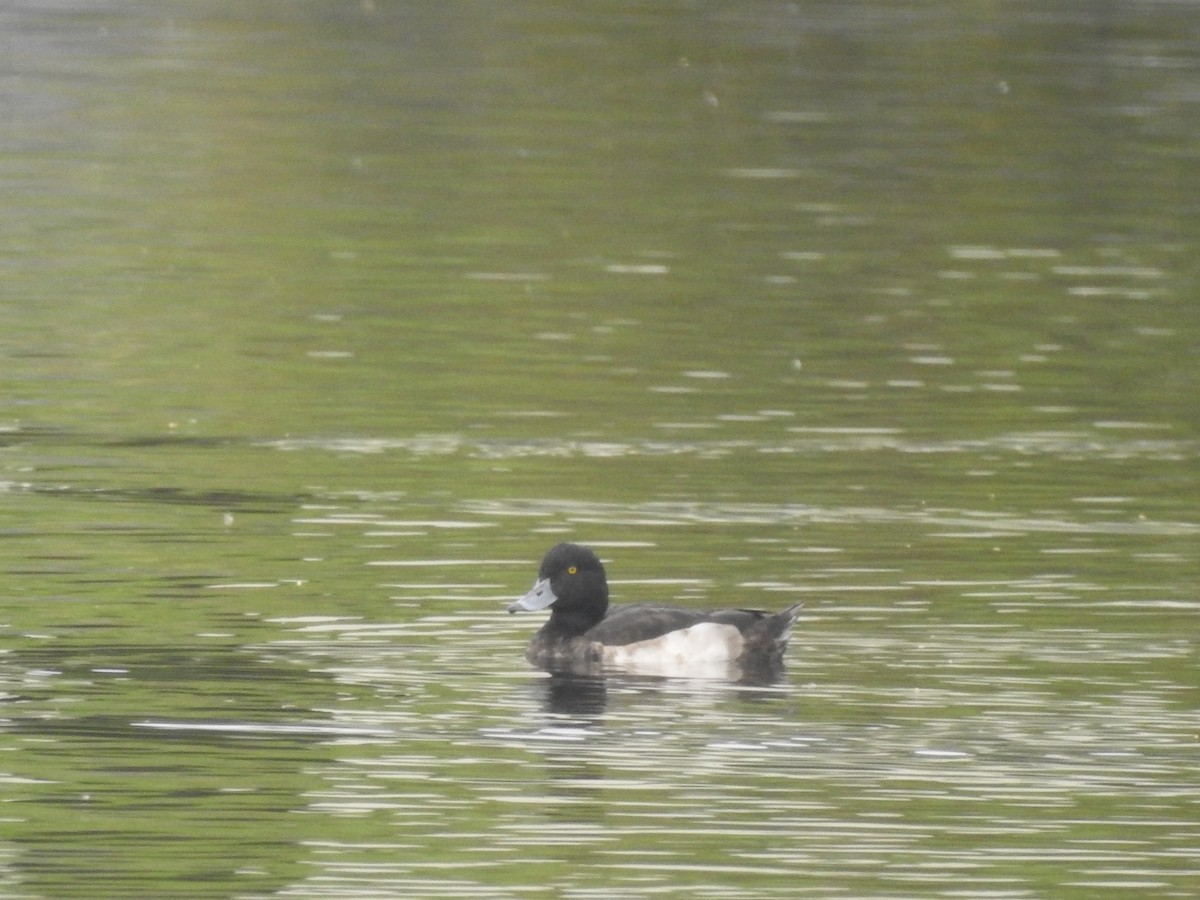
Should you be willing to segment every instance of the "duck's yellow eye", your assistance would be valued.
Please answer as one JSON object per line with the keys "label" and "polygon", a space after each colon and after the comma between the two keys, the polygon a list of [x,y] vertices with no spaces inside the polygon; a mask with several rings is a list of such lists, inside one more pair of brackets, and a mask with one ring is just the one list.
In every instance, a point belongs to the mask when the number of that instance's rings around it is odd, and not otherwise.
{"label": "duck's yellow eye", "polygon": [[568,574],[573,575],[577,573],[577,567],[573,566],[569,566],[567,570]]}

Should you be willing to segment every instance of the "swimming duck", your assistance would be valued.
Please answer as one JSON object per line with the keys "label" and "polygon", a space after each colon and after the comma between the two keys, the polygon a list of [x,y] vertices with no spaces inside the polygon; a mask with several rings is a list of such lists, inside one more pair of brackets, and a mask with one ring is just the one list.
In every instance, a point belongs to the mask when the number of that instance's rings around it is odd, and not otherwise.
{"label": "swimming duck", "polygon": [[779,674],[790,631],[801,607],[801,603],[775,614],[748,609],[693,610],[680,607],[637,604],[609,609],[609,595],[605,569],[596,554],[588,547],[562,542],[551,548],[542,560],[537,579],[530,591],[507,607],[510,613],[550,608],[550,618],[531,640],[525,657],[534,665],[550,671],[595,673],[610,670],[647,674],[741,673],[747,672]]}

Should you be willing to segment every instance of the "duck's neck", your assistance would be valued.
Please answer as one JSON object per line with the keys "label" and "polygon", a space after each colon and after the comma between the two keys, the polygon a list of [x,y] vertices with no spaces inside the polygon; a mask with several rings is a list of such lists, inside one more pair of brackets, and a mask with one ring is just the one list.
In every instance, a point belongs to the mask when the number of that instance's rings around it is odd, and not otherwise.
{"label": "duck's neck", "polygon": [[543,631],[557,638],[570,638],[580,636],[592,628],[602,620],[607,608],[601,610],[600,615],[596,616],[594,611],[552,609],[550,618],[543,627]]}

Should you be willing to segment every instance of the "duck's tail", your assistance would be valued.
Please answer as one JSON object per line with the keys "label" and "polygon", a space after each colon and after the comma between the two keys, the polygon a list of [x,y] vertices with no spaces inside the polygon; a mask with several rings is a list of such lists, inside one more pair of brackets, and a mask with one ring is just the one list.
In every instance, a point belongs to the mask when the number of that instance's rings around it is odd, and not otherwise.
{"label": "duck's tail", "polygon": [[791,630],[803,606],[803,603],[796,603],[768,619],[767,622],[771,624],[771,629],[774,634],[774,640],[781,654],[786,648],[787,642],[790,637]]}
{"label": "duck's tail", "polygon": [[765,615],[748,629],[745,635],[747,656],[781,658],[786,650],[792,628],[804,603],[797,603],[779,613]]}
{"label": "duck's tail", "polygon": [[791,631],[803,604],[797,603],[781,612],[773,614],[759,613],[760,618],[743,633],[744,640],[743,651],[737,662],[742,673],[741,682],[749,684],[769,684],[780,678],[785,668],[784,657]]}

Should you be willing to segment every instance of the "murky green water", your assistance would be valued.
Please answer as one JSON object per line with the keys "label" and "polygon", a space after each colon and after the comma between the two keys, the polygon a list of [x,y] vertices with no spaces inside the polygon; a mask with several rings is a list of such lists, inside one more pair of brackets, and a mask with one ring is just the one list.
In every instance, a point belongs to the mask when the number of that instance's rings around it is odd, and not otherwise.
{"label": "murky green water", "polygon": [[[0,697],[0,895],[7,897],[1194,897],[1200,889],[1200,689],[1197,682],[1200,472],[1198,255],[1200,14],[1191,4],[690,3],[21,4],[0,13]],[[590,542],[607,560],[616,598],[775,608],[805,601],[784,680],[762,688],[705,680],[551,679],[523,663],[536,618],[504,615],[551,542]]]}

